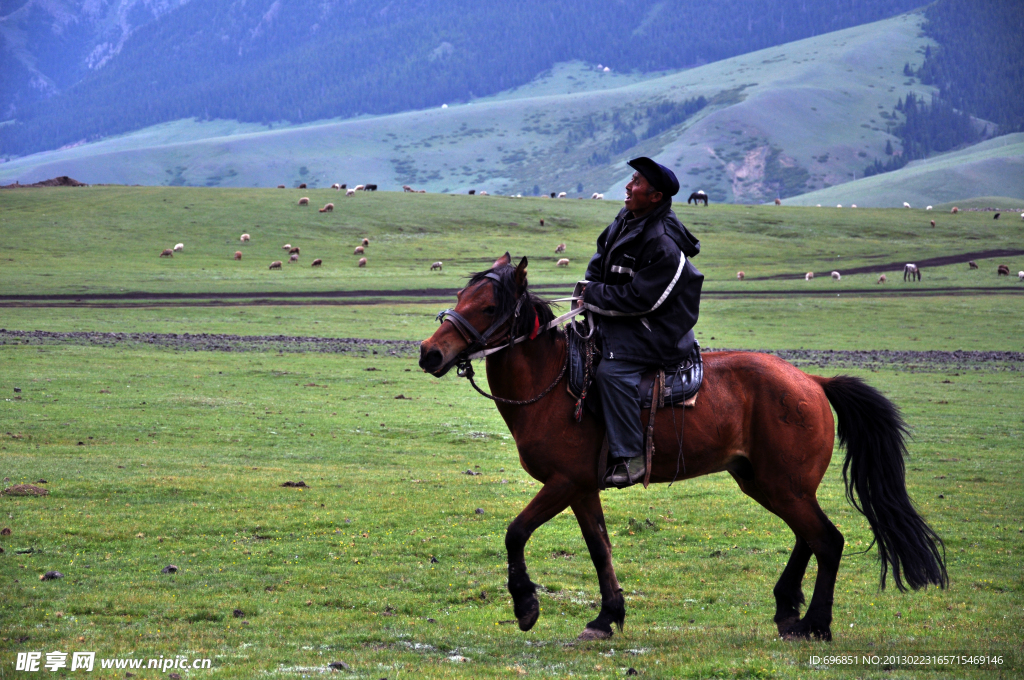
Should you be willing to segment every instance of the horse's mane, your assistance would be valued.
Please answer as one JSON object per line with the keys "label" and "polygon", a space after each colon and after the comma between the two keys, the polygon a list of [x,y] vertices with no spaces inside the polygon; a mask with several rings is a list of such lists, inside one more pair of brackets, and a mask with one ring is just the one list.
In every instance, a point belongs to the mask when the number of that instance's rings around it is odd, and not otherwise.
{"label": "horse's mane", "polygon": [[[511,315],[515,308],[517,285],[515,281],[515,266],[505,265],[471,274],[467,287],[486,279],[488,274],[497,274],[500,280],[495,283],[495,316],[500,318],[505,315]],[[556,317],[551,308],[553,303],[534,294],[528,289],[524,292],[526,304],[522,306],[519,318],[512,330],[512,335],[517,336],[532,333],[536,319],[542,327]],[[548,334],[558,334],[558,328],[548,329]]]}

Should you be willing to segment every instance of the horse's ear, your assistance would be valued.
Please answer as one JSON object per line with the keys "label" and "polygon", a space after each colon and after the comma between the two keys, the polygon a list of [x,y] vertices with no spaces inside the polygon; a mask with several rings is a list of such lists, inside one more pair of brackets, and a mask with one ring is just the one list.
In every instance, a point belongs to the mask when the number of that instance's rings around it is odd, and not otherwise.
{"label": "horse's ear", "polygon": [[497,259],[492,266],[492,269],[498,268],[502,266],[506,266],[511,264],[512,259],[510,253],[506,252],[505,254]]}
{"label": "horse's ear", "polygon": [[515,279],[518,291],[521,292],[527,288],[527,272],[528,260],[526,256],[524,256],[516,268],[515,273]]}

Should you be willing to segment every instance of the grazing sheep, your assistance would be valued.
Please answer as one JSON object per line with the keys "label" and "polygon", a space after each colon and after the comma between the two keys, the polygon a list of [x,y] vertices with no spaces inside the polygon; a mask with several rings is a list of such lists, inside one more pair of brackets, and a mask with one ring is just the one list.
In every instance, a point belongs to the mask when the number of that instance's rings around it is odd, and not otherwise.
{"label": "grazing sheep", "polygon": [[556,248],[554,252],[557,254],[564,253],[566,249],[566,244],[564,243],[560,243]]}
{"label": "grazing sheep", "polygon": [[556,197],[556,193],[555,192],[551,192],[550,194],[550,198],[554,198]]}
{"label": "grazing sheep", "polygon": [[921,281],[921,274],[920,270],[916,264],[908,263],[904,266],[903,277],[906,282],[908,278],[912,281]]}
{"label": "grazing sheep", "polygon": [[334,204],[332,203],[327,203],[323,208],[318,211],[321,212],[332,212],[334,209]]}
{"label": "grazing sheep", "polygon": [[597,193],[591,197],[597,200],[602,200],[605,198],[604,197],[603,193]]}
{"label": "grazing sheep", "polygon": [[234,260],[238,260],[239,262],[242,258],[242,252],[240,251],[236,251],[234,255]]}
{"label": "grazing sheep", "polygon": [[422,189],[415,192],[416,193],[425,194],[426,192],[426,190],[424,189]]}
{"label": "grazing sheep", "polygon": [[775,206],[780,206],[781,204],[781,199],[779,198],[774,199]]}
{"label": "grazing sheep", "polygon": [[851,204],[851,208],[854,209],[858,208],[857,207],[857,205],[855,204]]}
{"label": "grazing sheep", "polygon": [[309,201],[311,200],[307,197],[303,197],[298,200],[298,205],[302,206],[305,205],[309,205]]}
{"label": "grazing sheep", "polygon": [[274,269],[281,269],[282,267],[282,261],[277,260],[279,261],[274,261],[270,264],[269,269],[273,270]]}
{"label": "grazing sheep", "polygon": [[488,194],[489,193],[485,190],[481,190],[479,193],[479,195],[483,196],[487,196]]}
{"label": "grazing sheep", "polygon": [[363,246],[356,246],[354,250],[354,254],[356,255],[363,254],[365,251]]}
{"label": "grazing sheep", "polygon": [[364,190],[365,187],[366,186],[361,184],[354,187],[355,191],[360,191]]}
{"label": "grazing sheep", "polygon": [[370,243],[368,238],[363,238],[360,244],[364,247],[369,247]]}
{"label": "grazing sheep", "polygon": [[540,219],[539,222],[540,226],[542,226],[543,227],[545,223],[544,220],[545,219]]}
{"label": "grazing sheep", "polygon": [[814,273],[812,272],[807,272],[805,275],[805,281],[809,281],[813,279],[814,277]]}
{"label": "grazing sheep", "polygon": [[433,263],[432,264],[430,268],[431,271],[438,270],[443,271],[443,264],[441,261],[437,261]]}
{"label": "grazing sheep", "polygon": [[556,266],[562,267],[566,267],[570,264],[570,260],[567,258],[562,258],[557,261]]}
{"label": "grazing sheep", "polygon": [[970,270],[978,269],[978,264],[974,261],[968,261],[969,269],[972,269]]}
{"label": "grazing sheep", "polygon": [[597,199],[597,198],[599,194],[597,192],[593,192],[595,193],[592,193],[591,199]]}
{"label": "grazing sheep", "polygon": [[358,261],[358,267],[363,268],[361,267],[365,267],[367,263],[367,259],[364,257]]}
{"label": "grazing sheep", "polygon": [[311,265],[311,267],[320,267],[322,264],[322,259],[320,258],[316,258],[318,259],[314,259]]}
{"label": "grazing sheep", "polygon": [[951,209],[951,214],[956,214],[959,212],[959,208],[955,206]]}
{"label": "grazing sheep", "polygon": [[837,271],[832,271],[831,274],[831,278],[836,281],[842,280],[841,279],[841,274]]}
{"label": "grazing sheep", "polygon": [[250,241],[250,235],[247,233],[243,233],[240,238],[240,242],[246,243]]}
{"label": "grazing sheep", "polygon": [[1000,215],[1000,213],[998,212],[996,212],[993,217],[993,219],[999,219]]}
{"label": "grazing sheep", "polygon": [[1021,215],[1022,220],[1024,220],[1024,212],[1022,212]]}
{"label": "grazing sheep", "polygon": [[407,193],[412,193],[413,189],[408,185],[403,185],[403,191]]}
{"label": "grazing sheep", "polygon": [[935,220],[930,220],[930,226],[934,228],[936,225]]}
{"label": "grazing sheep", "polygon": [[882,284],[886,283],[887,279],[886,275],[885,274],[881,274],[876,282],[876,284]]}
{"label": "grazing sheep", "polygon": [[174,253],[175,252],[183,252],[184,247],[184,243],[177,243],[173,248]]}
{"label": "grazing sheep", "polygon": [[292,253],[289,259],[289,263],[293,263],[298,261],[299,257],[299,253]]}
{"label": "grazing sheep", "polygon": [[278,187],[276,188],[280,189],[284,189],[286,188],[285,185],[281,184],[276,186]]}
{"label": "grazing sheep", "polygon": [[1019,271],[1018,273],[1018,277],[1019,281],[1024,281],[1024,271]]}
{"label": "grazing sheep", "polygon": [[292,247],[290,243],[288,243],[282,246],[283,251],[284,250],[289,251]]}
{"label": "grazing sheep", "polygon": [[933,209],[933,206],[929,205],[927,206],[926,207],[926,211],[929,211]]}
{"label": "grazing sheep", "polygon": [[737,279],[740,280],[744,280],[746,274],[742,271],[738,271],[737,274]]}
{"label": "grazing sheep", "polygon": [[161,252],[159,257],[173,257],[173,253],[172,249],[165,249]]}
{"label": "grazing sheep", "polygon": [[346,192],[346,196],[352,196],[354,195],[356,190],[354,189],[347,189]]}
{"label": "grazing sheep", "polygon": [[336,183],[334,184],[332,184],[331,188],[335,190],[340,190],[341,188],[340,184]]}
{"label": "grazing sheep", "polygon": [[565,198],[567,197],[567,193],[563,191],[564,192],[560,192],[557,197],[560,198]]}
{"label": "grazing sheep", "polygon": [[998,265],[997,276],[1000,276],[1004,275],[1009,276],[1009,265]]}
{"label": "grazing sheep", "polygon": [[305,189],[307,188],[307,184],[305,183],[300,183],[298,187],[300,189]]}
{"label": "grazing sheep", "polygon": [[904,202],[903,205],[904,208],[911,208],[911,206],[908,202]]}
{"label": "grazing sheep", "polygon": [[299,254],[302,252],[301,251],[300,247],[296,246],[289,249],[289,254]]}
{"label": "grazing sheep", "polygon": [[474,196],[476,192],[475,189],[469,189],[467,193],[472,196],[473,194]]}

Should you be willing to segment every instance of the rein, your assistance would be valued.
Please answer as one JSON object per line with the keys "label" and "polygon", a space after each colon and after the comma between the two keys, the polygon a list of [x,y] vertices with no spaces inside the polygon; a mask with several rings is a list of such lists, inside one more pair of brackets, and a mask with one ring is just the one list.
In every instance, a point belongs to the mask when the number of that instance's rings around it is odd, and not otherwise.
{"label": "rein", "polygon": [[[451,308],[443,310],[437,314],[437,320],[442,324],[447,321],[453,324],[469,345],[456,359],[457,375],[468,379],[478,393],[496,402],[513,405],[529,405],[537,402],[551,392],[564,376],[569,362],[569,353],[567,349],[560,372],[553,382],[537,396],[528,400],[515,400],[494,396],[482,390],[473,380],[475,372],[471,364],[472,360],[485,358],[504,349],[510,349],[519,343],[533,338],[584,311],[582,306],[572,310],[535,329],[530,333],[515,337],[513,333],[523,302],[527,298],[524,293],[517,302],[514,310],[496,321],[482,334],[460,314]],[[512,322],[509,327],[507,343],[503,340],[498,346],[487,348],[490,339],[499,328],[508,322],[511,317]],[[486,277],[500,284],[500,276],[489,272]],[[583,299],[576,297],[555,299],[554,302],[565,301],[577,301]]]}

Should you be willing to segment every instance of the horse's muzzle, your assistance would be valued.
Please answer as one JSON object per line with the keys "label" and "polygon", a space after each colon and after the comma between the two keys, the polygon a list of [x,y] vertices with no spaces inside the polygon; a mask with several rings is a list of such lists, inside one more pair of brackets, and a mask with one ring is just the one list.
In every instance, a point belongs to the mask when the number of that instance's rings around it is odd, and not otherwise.
{"label": "horse's muzzle", "polygon": [[427,347],[425,343],[421,343],[420,350],[421,348],[420,358],[418,363],[421,369],[438,377],[445,375],[450,369],[452,364],[445,366],[444,354],[439,350]]}

